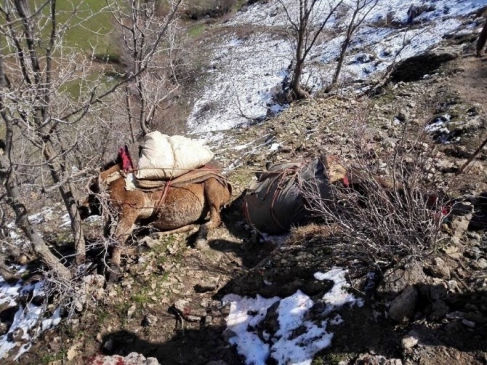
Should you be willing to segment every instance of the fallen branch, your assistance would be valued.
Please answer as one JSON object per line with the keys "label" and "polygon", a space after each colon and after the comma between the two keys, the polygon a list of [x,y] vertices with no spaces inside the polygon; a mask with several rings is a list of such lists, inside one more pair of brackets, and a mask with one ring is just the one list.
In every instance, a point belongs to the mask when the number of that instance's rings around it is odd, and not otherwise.
{"label": "fallen branch", "polygon": [[456,173],[457,176],[463,172],[464,170],[471,162],[480,152],[482,149],[487,143],[487,138],[486,138],[472,155],[464,164]]}

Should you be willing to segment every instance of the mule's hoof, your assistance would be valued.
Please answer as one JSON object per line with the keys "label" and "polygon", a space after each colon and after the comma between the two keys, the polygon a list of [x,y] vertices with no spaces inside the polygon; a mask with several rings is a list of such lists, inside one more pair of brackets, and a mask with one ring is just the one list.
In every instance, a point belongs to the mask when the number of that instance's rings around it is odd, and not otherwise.
{"label": "mule's hoof", "polygon": [[195,243],[195,249],[201,250],[206,249],[207,249],[211,246],[209,246],[206,239],[197,239]]}

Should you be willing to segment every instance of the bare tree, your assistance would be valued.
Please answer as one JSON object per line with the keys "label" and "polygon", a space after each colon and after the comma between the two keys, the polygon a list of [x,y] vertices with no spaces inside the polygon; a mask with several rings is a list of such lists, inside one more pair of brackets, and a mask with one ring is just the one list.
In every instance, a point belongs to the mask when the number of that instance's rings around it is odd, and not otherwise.
{"label": "bare tree", "polygon": [[[6,142],[5,153],[0,155],[0,180],[5,186],[8,198],[7,202],[14,209],[17,224],[22,230],[33,246],[34,250],[54,273],[65,279],[70,279],[72,276],[71,272],[53,255],[37,230],[28,220],[28,211],[25,205],[22,203],[15,172],[15,166],[13,166],[9,157],[12,153],[13,131],[13,121],[11,117],[4,112],[4,96],[0,92],[0,105],[2,117],[5,122],[6,130]],[[0,75],[0,82],[2,86],[5,78]],[[3,60],[0,56],[0,68],[3,64]],[[9,275],[7,271],[4,271],[3,274],[7,274],[7,279]]]}
{"label": "bare tree", "polygon": [[[108,135],[112,132],[104,111],[116,100],[112,96],[120,87],[140,78],[147,72],[162,43],[181,0],[171,0],[164,27],[156,29],[143,49],[144,53],[137,57],[137,66],[125,77],[113,84],[105,83],[103,74],[93,72],[95,61],[63,43],[67,29],[76,24],[80,1],[73,2],[71,11],[64,15],[62,24],[58,20],[57,0],[47,0],[38,7],[27,0],[5,0],[0,6],[0,111],[0,117],[6,129],[5,152],[0,158],[0,180],[6,189],[6,200],[15,213],[17,225],[22,229],[40,258],[58,275],[64,278],[71,278],[71,273],[50,251],[40,235],[27,219],[28,209],[22,199],[19,171],[37,181],[36,186],[40,185],[39,194],[57,190],[70,217],[76,252],[76,263],[81,264],[85,259],[86,251],[84,237],[76,200],[74,182],[81,176],[91,170],[87,165],[83,170],[73,169],[78,158],[75,154],[81,150],[80,146],[92,146],[94,138],[100,138],[100,130]],[[78,85],[78,94],[74,95],[66,91],[67,85]],[[146,103],[141,110],[148,108]]]}
{"label": "bare tree", "polygon": [[[125,84],[124,93],[126,111],[133,138],[135,140],[134,124],[138,124],[143,135],[147,134],[150,130],[151,123],[156,114],[157,108],[179,88],[173,65],[175,43],[177,26],[174,20],[176,13],[171,11],[163,20],[157,16],[157,0],[131,0],[129,7],[117,1],[110,4],[110,9],[119,28],[126,55],[124,61],[127,65],[129,75],[134,75],[133,82]],[[161,42],[161,47],[153,48],[154,42]],[[163,42],[158,39],[164,33]],[[151,62],[156,58],[158,62]],[[146,72],[140,72],[143,68]],[[179,5],[179,1],[174,5]]]}
{"label": "bare tree", "polygon": [[353,4],[354,5],[350,6],[351,14],[350,20],[347,21],[348,23],[344,41],[343,41],[341,46],[340,53],[335,71],[330,85],[326,89],[327,92],[332,90],[336,86],[343,64],[344,59],[348,48],[356,31],[361,25],[368,15],[374,8],[377,4],[379,0],[354,0]]}
{"label": "bare tree", "polygon": [[[292,12],[290,8],[294,2],[286,2],[283,0],[278,0],[285,12],[287,20],[290,25],[292,36],[296,42],[295,47],[294,63],[292,69],[292,75],[290,83],[290,87],[294,94],[291,98],[301,99],[306,98],[310,95],[302,88],[300,81],[308,55],[328,22],[332,17],[343,2],[342,0],[321,1],[317,0],[299,0],[299,12]],[[328,6],[327,10],[324,6]],[[296,18],[293,14],[297,14]]]}

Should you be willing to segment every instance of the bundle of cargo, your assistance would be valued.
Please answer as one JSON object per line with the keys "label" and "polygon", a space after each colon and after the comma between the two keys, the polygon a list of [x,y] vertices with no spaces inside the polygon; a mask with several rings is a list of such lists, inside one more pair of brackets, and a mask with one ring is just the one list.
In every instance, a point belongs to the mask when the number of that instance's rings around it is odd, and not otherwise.
{"label": "bundle of cargo", "polygon": [[272,166],[268,171],[258,174],[257,179],[247,190],[244,197],[244,212],[247,220],[252,227],[261,233],[274,234],[281,234],[290,230],[292,226],[298,226],[307,223],[314,217],[303,194],[303,186],[312,185],[321,198],[326,199],[331,197],[330,185],[338,180],[348,185],[347,170],[333,157],[321,157],[307,163],[301,162],[289,163]]}
{"label": "bundle of cargo", "polygon": [[140,147],[139,156],[135,177],[139,180],[169,180],[175,178],[195,169],[202,167],[213,159],[214,154],[208,147],[203,145],[203,142],[180,136],[169,136],[157,131],[146,134],[143,143]]}

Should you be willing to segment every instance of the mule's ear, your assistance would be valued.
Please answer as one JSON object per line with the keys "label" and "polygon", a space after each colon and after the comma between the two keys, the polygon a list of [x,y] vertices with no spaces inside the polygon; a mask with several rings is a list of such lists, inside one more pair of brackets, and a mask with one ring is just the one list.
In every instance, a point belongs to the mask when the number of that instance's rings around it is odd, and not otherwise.
{"label": "mule's ear", "polygon": [[85,184],[85,189],[88,193],[91,192],[91,185],[92,187],[94,177],[90,177],[87,181],[86,186]]}
{"label": "mule's ear", "polygon": [[103,185],[101,184],[103,184],[103,180],[101,176],[101,172],[97,177],[97,184],[99,191]]}
{"label": "mule's ear", "polygon": [[344,181],[346,179],[348,183],[348,172],[346,168],[340,163],[338,157],[334,156],[326,156],[324,160],[325,167],[327,170],[329,179],[331,183],[336,182],[340,180]]}

